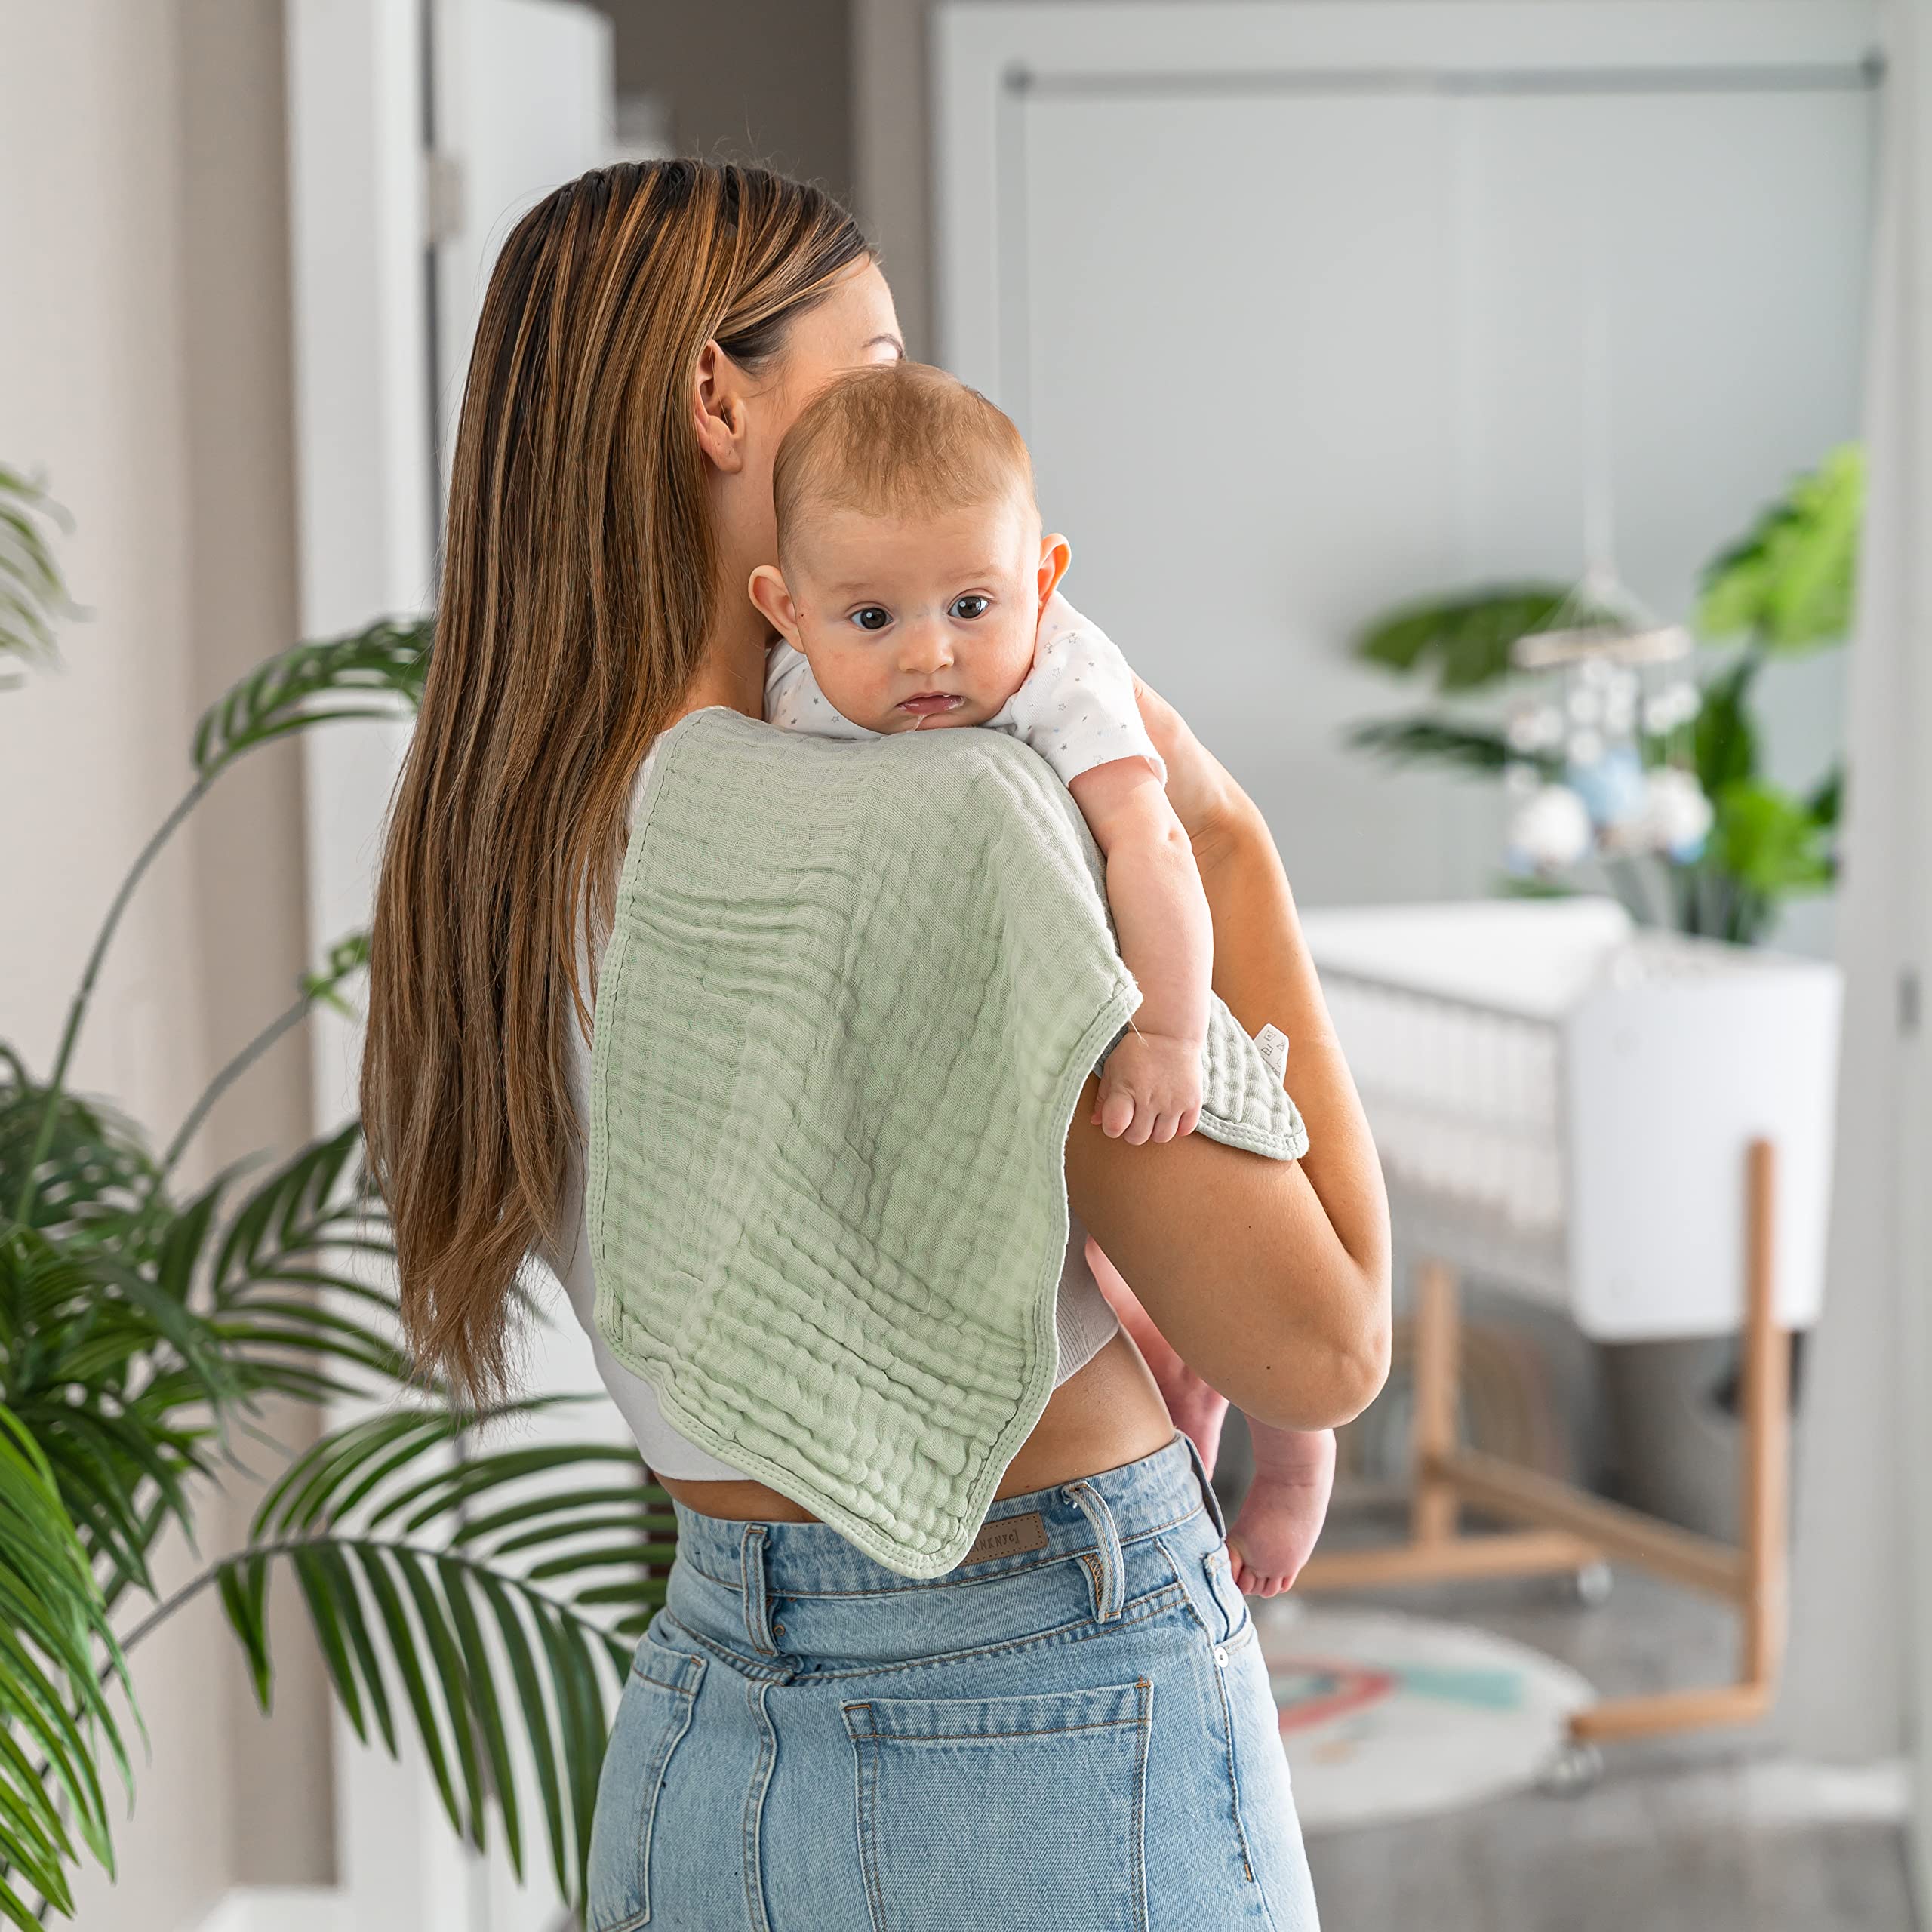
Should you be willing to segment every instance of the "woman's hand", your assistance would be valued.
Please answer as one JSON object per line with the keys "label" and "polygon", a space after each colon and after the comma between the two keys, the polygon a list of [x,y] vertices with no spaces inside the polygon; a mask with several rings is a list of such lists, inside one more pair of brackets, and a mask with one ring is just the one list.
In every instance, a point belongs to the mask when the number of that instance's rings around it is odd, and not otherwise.
{"label": "woman's hand", "polygon": [[1198,862],[1222,841],[1244,814],[1253,811],[1251,802],[1224,766],[1204,747],[1178,712],[1136,672],[1133,674],[1135,696],[1146,727],[1168,768],[1166,789],[1170,802],[1189,837]]}

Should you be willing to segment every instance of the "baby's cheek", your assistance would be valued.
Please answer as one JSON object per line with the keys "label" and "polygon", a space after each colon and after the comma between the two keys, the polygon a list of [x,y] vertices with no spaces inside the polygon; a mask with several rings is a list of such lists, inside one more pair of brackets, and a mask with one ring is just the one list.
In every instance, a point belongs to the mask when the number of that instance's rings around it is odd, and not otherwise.
{"label": "baby's cheek", "polygon": [[890,669],[869,654],[841,654],[817,673],[821,691],[841,713],[854,721],[875,730],[888,728],[893,721],[891,715]]}
{"label": "baby's cheek", "polygon": [[1032,669],[1036,650],[1035,632],[1031,628],[1016,628],[1001,637],[995,648],[986,654],[986,695],[996,712],[1017,692]]}

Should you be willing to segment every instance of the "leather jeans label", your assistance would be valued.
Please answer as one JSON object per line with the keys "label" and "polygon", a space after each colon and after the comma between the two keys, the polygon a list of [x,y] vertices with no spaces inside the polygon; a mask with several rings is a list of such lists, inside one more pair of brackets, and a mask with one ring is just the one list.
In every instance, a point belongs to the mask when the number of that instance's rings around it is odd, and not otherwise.
{"label": "leather jeans label", "polygon": [[961,1566],[1044,1548],[1048,1542],[1041,1514],[1037,1510],[986,1521],[976,1539],[961,1560]]}

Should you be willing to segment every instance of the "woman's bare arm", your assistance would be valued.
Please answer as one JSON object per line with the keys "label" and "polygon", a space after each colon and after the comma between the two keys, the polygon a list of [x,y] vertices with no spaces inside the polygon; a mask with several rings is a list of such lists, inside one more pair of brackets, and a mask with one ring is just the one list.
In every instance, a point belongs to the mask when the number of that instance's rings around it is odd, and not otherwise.
{"label": "woman's bare arm", "polygon": [[1272,1161],[1194,1135],[1139,1146],[1109,1139],[1091,1123],[1094,1082],[1082,1095],[1066,1143],[1066,1177],[1072,1205],[1182,1358],[1249,1415],[1282,1427],[1319,1429],[1351,1419],[1373,1398],[1387,1374],[1390,1321],[1389,1219],[1380,1170],[1358,1095],[1334,1035],[1277,848],[1258,811],[1170,708],[1143,685],[1143,714],[1169,768],[1168,794],[1192,840],[1214,922],[1214,988],[1251,1033],[1272,1021],[1291,1041],[1286,1084],[1309,1130],[1309,1151],[1299,1163]]}

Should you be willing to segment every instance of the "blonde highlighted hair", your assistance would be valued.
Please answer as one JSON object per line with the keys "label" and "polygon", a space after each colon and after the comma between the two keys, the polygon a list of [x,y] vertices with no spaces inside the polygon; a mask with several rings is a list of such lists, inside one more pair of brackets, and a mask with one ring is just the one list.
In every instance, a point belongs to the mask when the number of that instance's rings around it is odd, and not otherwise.
{"label": "blonde highlighted hair", "polygon": [[371,933],[368,1026],[359,1099],[370,1171],[392,1220],[405,1329],[417,1358],[481,1400],[510,1385],[513,1288],[539,1236],[555,1241],[576,1120],[568,1084],[571,1026],[587,1032],[590,1008],[578,964],[579,934],[610,927],[630,792],[639,763],[690,688],[711,637],[720,568],[692,409],[697,361],[708,340],[753,374],[777,366],[790,324],[872,252],[848,214],[823,192],[761,169],[681,159],[595,169],[554,190],[515,223],[492,270],[475,336],[457,432],[434,645],[416,727],[390,807]]}
{"label": "blonde highlighted hair", "polygon": [[774,498],[781,568],[817,512],[829,507],[908,518],[1001,500],[1017,488],[1032,503],[1034,482],[1029,452],[1015,424],[984,395],[943,370],[902,360],[870,366],[837,378],[814,397],[787,430],[774,460]]}

